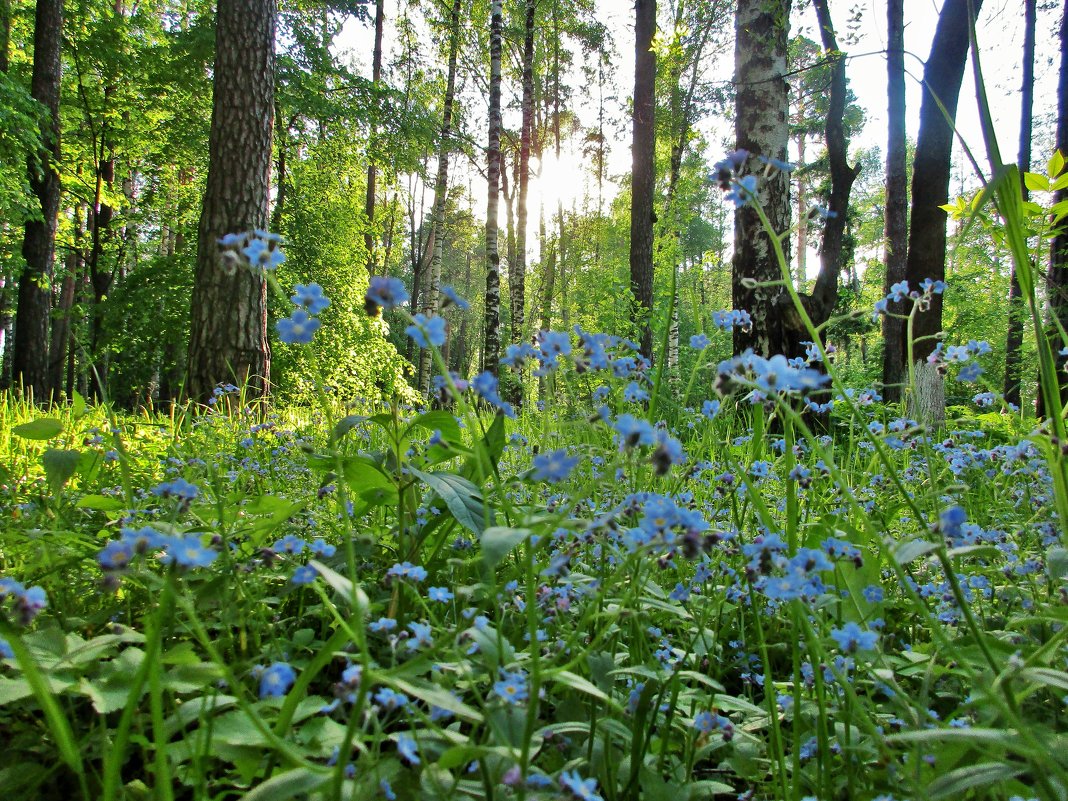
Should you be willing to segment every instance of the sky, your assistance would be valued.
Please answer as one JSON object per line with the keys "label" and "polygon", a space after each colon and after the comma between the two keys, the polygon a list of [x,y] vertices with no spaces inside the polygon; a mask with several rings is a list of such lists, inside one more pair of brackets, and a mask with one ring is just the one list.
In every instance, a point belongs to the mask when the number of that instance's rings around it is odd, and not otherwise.
{"label": "sky", "polygon": [[[864,130],[850,143],[852,148],[886,147],[886,15],[885,0],[830,0],[830,11],[837,27],[840,46],[848,53],[847,77],[867,120]],[[1023,29],[1021,0],[985,0],[978,27],[982,66],[1004,161],[1015,161],[1017,150]],[[630,134],[625,112],[633,84],[633,3],[629,0],[597,0],[597,15],[613,35],[613,92],[620,100],[608,110],[617,118],[608,166],[610,175],[626,174],[630,168]],[[1056,103],[1057,34],[1061,10],[1039,11],[1036,69],[1035,114],[1035,171],[1049,154]],[[916,138],[921,97],[920,81],[943,0],[905,0],[906,95],[908,136]],[[568,208],[591,190],[589,181],[581,179],[585,165],[575,146],[566,150],[561,164],[547,162],[532,182],[530,203],[535,210],[540,202],[550,210],[560,196]],[[970,64],[961,91],[957,122],[959,133],[983,165],[985,160]],[[350,22],[339,39],[339,47],[351,55],[363,73],[370,74],[372,28]],[[697,125],[709,144],[710,162],[731,148],[732,122],[709,115]],[[794,0],[791,34],[800,33],[816,40],[820,39],[809,2]],[[729,48],[710,65],[708,79],[729,82],[733,69],[733,50]],[[464,96],[473,120],[485,118],[486,100],[469,86]],[[588,126],[596,125],[596,96],[575,103],[580,119]],[[978,183],[961,167],[956,191]],[[859,12],[856,25],[846,31],[852,10]],[[387,23],[397,4],[387,1]],[[517,88],[505,87],[505,103]],[[537,212],[531,214],[531,226],[537,226]],[[667,4],[661,0],[661,22]],[[574,83],[580,86],[585,83],[576,75]]]}

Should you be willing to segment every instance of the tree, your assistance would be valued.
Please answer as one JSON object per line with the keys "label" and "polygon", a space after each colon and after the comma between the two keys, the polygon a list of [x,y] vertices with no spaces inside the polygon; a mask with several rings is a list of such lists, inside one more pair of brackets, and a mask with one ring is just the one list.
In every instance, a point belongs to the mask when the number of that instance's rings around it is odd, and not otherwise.
{"label": "tree", "polygon": [[[367,266],[369,274],[374,274],[376,266],[376,262],[374,250],[374,234],[373,230],[375,210],[377,170],[373,155],[368,159],[365,209],[367,229],[364,238],[367,255]],[[375,90],[379,87],[381,80],[384,24],[384,0],[376,0],[375,33],[372,66],[372,80]],[[372,126],[371,136],[372,140],[374,136],[374,126]]]}
{"label": "tree", "polygon": [[[1050,310],[1050,326],[1048,334],[1053,352],[1057,355],[1061,350],[1061,330],[1068,330],[1068,231],[1062,230],[1054,239],[1051,246],[1051,257],[1047,275],[1047,293]],[[1060,57],[1057,103],[1058,113],[1056,136],[1056,149],[1068,156],[1068,0],[1064,4],[1059,35]],[[1057,361],[1062,405],[1068,398],[1068,383],[1064,369],[1068,357],[1058,356]],[[1059,203],[1068,200],[1068,189],[1060,189],[1055,193],[1054,202]],[[1045,412],[1042,393],[1039,392],[1039,415]]]}
{"label": "tree", "polygon": [[636,30],[634,95],[632,121],[632,166],[630,252],[630,285],[634,300],[635,318],[641,322],[640,349],[643,356],[652,359],[653,255],[653,228],[654,220],[653,201],[655,189],[655,95],[656,55],[652,46],[656,28],[656,0],[637,0],[635,7]]}
{"label": "tree", "polygon": [[56,164],[60,155],[60,128],[59,107],[62,70],[61,51],[64,6],[62,0],[38,0],[35,11],[33,68],[30,94],[47,109],[42,140],[45,146],[39,163],[30,160],[30,186],[40,205],[40,218],[26,221],[22,253],[26,265],[19,280],[13,362],[14,381],[32,392],[37,402],[47,401],[52,388],[49,383],[49,320],[51,295],[48,285],[55,253],[55,241],[61,186]]}
{"label": "tree", "polygon": [[502,115],[501,109],[502,51],[502,0],[491,0],[490,42],[489,126],[487,156],[487,216],[485,234],[486,257],[487,263],[485,309],[485,344],[481,368],[497,376],[500,351],[500,256],[498,243],[500,182],[501,174],[501,141]]}
{"label": "tree", "polygon": [[[438,163],[431,223],[431,235],[433,242],[427,245],[432,254],[424,280],[425,286],[422,290],[422,311],[428,317],[436,311],[440,286],[440,275],[444,241],[445,208],[448,190],[449,163],[452,146],[452,124],[461,18],[461,0],[454,0],[451,10],[449,28],[449,54],[445,96],[438,150]],[[432,369],[429,349],[423,348],[420,354],[418,377],[418,387],[425,397],[429,395]]]}
{"label": "tree", "polygon": [[[887,28],[888,32],[887,63],[888,136],[886,164],[884,228],[885,242],[884,261],[885,269],[884,294],[889,294],[891,286],[905,279],[908,236],[908,211],[906,145],[903,0],[887,0]],[[884,347],[882,377],[884,399],[888,402],[895,402],[901,399],[901,386],[905,378],[904,366],[906,361],[904,350],[905,321],[899,317],[904,305],[900,302],[890,305],[891,314],[884,315],[882,325]]]}
{"label": "tree", "polygon": [[269,384],[269,351],[266,326],[266,285],[264,277],[248,270],[227,268],[220,257],[218,240],[222,235],[266,227],[273,123],[275,0],[219,0],[217,11],[213,103],[210,134],[208,176],[199,227],[189,355],[188,389],[190,397],[206,402],[218,382],[247,383],[252,396],[266,395]]}
{"label": "tree", "polygon": [[[788,118],[788,87],[785,77],[791,0],[776,4],[760,0],[738,0],[736,13],[735,78],[735,131],[737,147],[749,152],[743,172],[762,174],[765,168],[758,157],[786,162],[789,131]],[[770,240],[753,208],[746,205],[736,210],[734,222],[735,251],[732,266],[732,297],[734,308],[749,311],[753,322],[751,331],[734,330],[734,346],[736,353],[750,348],[764,356],[782,353],[793,356],[796,345],[782,304],[788,297],[782,287],[763,284],[781,281],[782,275]],[[790,222],[789,183],[786,172],[775,171],[759,183],[756,195],[775,232],[787,231]]]}
{"label": "tree", "polygon": [[[1034,66],[1037,17],[1037,0],[1024,0],[1025,23],[1021,91],[1021,118],[1018,155],[1018,167],[1021,172],[1030,172],[1034,83]],[[1025,312],[1019,280],[1013,263],[1010,274],[1008,327],[1006,337],[1004,391],[1005,400],[1019,407],[1021,403],[1021,369],[1020,352],[1023,341],[1023,320]],[[1024,184],[1022,190],[1025,201],[1028,196],[1028,190]]]}
{"label": "tree", "polygon": [[[940,15],[924,71],[924,89],[913,170],[911,212],[906,275],[910,288],[915,290],[925,279],[945,280],[947,212],[941,208],[948,200],[953,134],[952,123],[955,119],[959,93],[969,47],[969,28],[974,15],[978,14],[983,0],[946,0]],[[919,313],[914,322],[912,343],[905,342],[902,353],[906,359],[911,346],[913,360],[922,364],[935,349],[937,335],[942,329],[942,297],[935,294],[927,311]]]}

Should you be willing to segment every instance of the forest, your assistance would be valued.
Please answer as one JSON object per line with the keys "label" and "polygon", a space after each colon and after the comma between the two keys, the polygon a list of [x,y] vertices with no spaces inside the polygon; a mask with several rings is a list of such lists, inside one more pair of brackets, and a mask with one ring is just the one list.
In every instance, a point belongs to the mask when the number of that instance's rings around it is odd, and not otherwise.
{"label": "forest", "polygon": [[93,800],[496,799],[819,801],[1068,801],[1068,152],[1068,0],[1001,0],[0,0],[0,798]]}

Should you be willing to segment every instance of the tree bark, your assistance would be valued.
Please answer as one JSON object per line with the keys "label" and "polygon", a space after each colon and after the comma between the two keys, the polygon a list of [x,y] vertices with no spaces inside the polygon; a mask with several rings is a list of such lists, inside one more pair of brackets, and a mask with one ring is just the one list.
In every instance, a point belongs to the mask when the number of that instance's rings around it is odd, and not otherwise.
{"label": "tree bark", "polygon": [[263,397],[268,393],[270,360],[267,336],[266,282],[263,276],[244,268],[227,269],[221,261],[217,240],[223,235],[265,227],[268,219],[268,191],[273,123],[275,0],[218,0],[213,105],[210,133],[207,185],[198,231],[197,264],[191,307],[188,383],[190,397],[206,403],[218,382],[247,383],[250,397]]}
{"label": "tree bark", "polygon": [[485,241],[487,265],[485,298],[484,343],[482,370],[498,376],[500,352],[500,274],[499,229],[499,203],[501,172],[501,133],[502,123],[501,100],[503,19],[502,14],[502,0],[491,0],[490,39],[489,129],[487,155],[487,214]]}
{"label": "tree bark", "polygon": [[[534,90],[533,67],[536,0],[526,0],[525,7],[524,39],[522,65],[522,116],[519,155],[517,165],[516,208],[515,259],[509,263],[509,274],[511,309],[510,338],[512,343],[522,342],[525,319],[525,285],[528,215],[527,200],[530,177],[531,142],[534,125]],[[521,401],[522,383],[517,382],[509,387],[509,400],[517,406]]]}
{"label": "tree bark", "polygon": [[[1022,62],[1021,103],[1021,114],[1018,156],[1018,167],[1021,172],[1029,172],[1031,168],[1034,86],[1034,64],[1036,41],[1037,13],[1037,0],[1024,0],[1025,31]],[[1022,293],[1015,267],[1015,262],[1011,262],[1008,324],[1006,339],[1004,386],[1003,391],[1006,401],[1019,407],[1021,403],[1021,367],[1020,352],[1023,341],[1023,322],[1026,311],[1022,298]],[[1024,200],[1028,199],[1028,190],[1021,179]]]}
{"label": "tree bark", "polygon": [[[926,279],[945,280],[947,234],[946,229],[947,213],[940,207],[948,202],[953,134],[951,123],[955,118],[960,88],[969,48],[970,14],[978,14],[983,0],[946,0],[941,12],[924,72],[924,91],[920,114],[920,124],[913,168],[911,220],[905,277],[914,291]],[[913,327],[912,359],[917,362],[925,360],[936,348],[936,335],[941,331],[943,304],[941,295],[934,295],[928,310],[917,314]],[[907,360],[908,345],[906,341],[902,349]]]}
{"label": "tree bark", "polygon": [[[422,312],[428,317],[437,310],[440,287],[440,274],[444,243],[444,223],[448,184],[449,163],[452,144],[452,120],[459,44],[461,0],[454,0],[450,16],[450,29],[448,69],[438,156],[438,163],[432,219],[433,255],[422,292]],[[424,347],[420,353],[418,380],[421,392],[427,397],[430,393],[432,366],[430,350]]]}
{"label": "tree bark", "polygon": [[[368,152],[367,182],[365,204],[366,223],[367,227],[364,237],[365,248],[367,255],[367,271],[372,276],[376,271],[376,261],[374,253],[374,223],[376,192],[377,168],[374,162],[375,153]],[[372,71],[372,83],[374,89],[378,89],[381,81],[384,23],[384,0],[376,0],[375,32]],[[373,120],[370,132],[370,142],[374,142],[376,130]]]}
{"label": "tree bark", "polygon": [[[1051,246],[1051,257],[1047,275],[1047,295],[1050,308],[1051,324],[1048,334],[1052,350],[1056,356],[1062,406],[1068,398],[1068,378],[1064,370],[1068,357],[1058,355],[1062,347],[1060,333],[1056,325],[1068,330],[1068,232],[1062,230],[1054,239]],[[1057,101],[1058,115],[1056,134],[1056,147],[1063,155],[1068,156],[1068,0],[1065,0],[1059,34],[1060,58]],[[1068,200],[1068,189],[1057,190],[1054,196],[1054,203]],[[1043,395],[1039,392],[1038,413],[1040,417],[1045,415]]]}
{"label": "tree bark", "polygon": [[630,245],[630,282],[634,308],[634,319],[640,323],[640,353],[652,361],[653,260],[655,169],[655,92],[656,58],[652,45],[656,29],[656,0],[637,0],[635,7],[636,32],[635,45],[635,70],[632,127],[632,179]]}
{"label": "tree bark", "polygon": [[34,58],[30,93],[48,112],[42,138],[44,149],[40,155],[40,172],[32,162],[29,167],[29,184],[40,205],[42,218],[26,222],[22,251],[25,267],[19,280],[13,361],[13,381],[30,391],[37,402],[47,402],[52,389],[49,380],[49,324],[51,297],[49,286],[55,250],[55,241],[61,186],[56,167],[60,154],[60,122],[59,111],[62,68],[61,47],[63,24],[63,0],[38,0],[35,11]]}
{"label": "tree bark", "polygon": [[[886,241],[884,257],[885,273],[884,294],[889,294],[891,286],[905,279],[908,241],[908,198],[906,152],[906,117],[904,51],[904,0],[888,0],[887,9],[888,42],[887,61],[888,137],[886,163],[884,232]],[[904,352],[905,320],[885,314],[881,323],[884,347],[882,373],[884,401],[900,402],[905,374],[906,357]],[[890,303],[889,310],[895,314],[902,314],[904,302]]]}
{"label": "tree bark", "polygon": [[[785,161],[787,157],[789,101],[786,78],[787,42],[791,1],[785,0],[778,5],[761,0],[738,0],[736,16],[735,81],[737,87],[735,125],[737,147],[750,152],[744,171],[760,174],[764,171],[758,156]],[[753,322],[751,331],[734,330],[734,349],[737,354],[749,348],[766,357],[781,353],[792,357],[799,346],[785,317],[781,299],[789,297],[780,286],[747,286],[748,279],[761,283],[781,281],[783,276],[771,243],[754,209],[747,205],[735,211],[734,226],[735,251],[732,266],[732,295],[734,308],[749,311]],[[789,229],[790,222],[789,181],[786,172],[775,171],[758,183],[757,197],[777,234]]]}

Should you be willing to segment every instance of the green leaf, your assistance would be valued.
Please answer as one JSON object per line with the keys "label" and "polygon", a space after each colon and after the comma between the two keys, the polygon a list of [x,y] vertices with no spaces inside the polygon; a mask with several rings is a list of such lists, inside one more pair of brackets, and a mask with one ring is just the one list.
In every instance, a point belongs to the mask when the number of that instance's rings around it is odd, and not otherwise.
{"label": "green leaf", "polygon": [[40,418],[30,422],[16,426],[12,429],[12,433],[20,438],[40,441],[52,439],[63,432],[63,424],[56,418]]}
{"label": "green leaf", "polygon": [[996,743],[1015,738],[1018,732],[1011,730],[988,728],[943,728],[939,729],[915,730],[890,735],[885,739],[889,741],[931,743],[943,741],[956,741]]}
{"label": "green leaf", "polygon": [[963,796],[967,790],[1002,782],[1017,777],[1024,769],[1001,762],[992,762],[968,766],[951,771],[936,778],[927,788],[928,797],[934,799]]}
{"label": "green leaf", "polygon": [[78,450],[47,449],[42,456],[42,462],[49,486],[53,493],[59,493],[65,485],[78,469],[81,455]]}
{"label": "green leaf", "polygon": [[1047,174],[1050,178],[1054,178],[1060,175],[1064,169],[1065,163],[1065,159],[1059,150],[1055,150],[1047,165]]}
{"label": "green leaf", "polygon": [[480,537],[485,529],[485,521],[488,516],[492,522],[492,513],[488,512],[479,488],[461,476],[445,472],[427,473],[410,467],[410,472],[426,484],[443,500],[457,522]]}
{"label": "green leaf", "polygon": [[505,417],[501,414],[497,414],[482,440],[474,449],[473,455],[466,461],[461,473],[466,478],[472,481],[483,482],[492,476],[499,462],[505,446]]}
{"label": "green leaf", "polygon": [[334,434],[336,439],[340,439],[342,437],[358,425],[368,419],[365,415],[350,415],[341,419],[335,426]]}
{"label": "green leaf", "polygon": [[1048,668],[1026,668],[1020,672],[1020,677],[1026,680],[1041,684],[1051,688],[1055,688],[1059,691],[1068,692],[1068,673]]}
{"label": "green leaf", "polygon": [[1060,546],[1054,546],[1048,549],[1046,559],[1047,571],[1051,580],[1058,581],[1068,577],[1068,550]]}
{"label": "green leaf", "polygon": [[87,413],[87,405],[83,396],[75,390],[73,393],[71,410],[72,414],[75,418],[80,418]]}
{"label": "green leaf", "polygon": [[365,592],[358,586],[354,587],[353,582],[317,560],[311,560],[309,563],[338,594],[347,602],[352,602],[355,596],[356,610],[361,616],[366,614],[369,606],[369,600]]}
{"label": "green leaf", "polygon": [[610,697],[590,681],[578,675],[566,670],[552,672],[550,678],[557,683],[588,695],[604,703],[611,705],[616,706]]}
{"label": "green leaf", "polygon": [[481,723],[483,718],[480,712],[464,703],[442,688],[427,684],[410,682],[395,676],[390,676],[386,681],[400,691],[417,698],[430,705],[445,709],[460,717],[472,722]]}
{"label": "green leaf", "polygon": [[1045,176],[1028,172],[1024,174],[1024,183],[1028,190],[1033,191],[1040,191],[1045,192],[1050,190],[1050,180]]}
{"label": "green leaf", "polygon": [[462,439],[461,431],[454,415],[444,410],[433,410],[416,417],[411,423],[405,433],[403,439],[408,441],[412,436],[414,427],[420,427],[430,431],[439,430],[443,439],[451,443],[459,443]]}
{"label": "green leaf", "polygon": [[100,511],[119,511],[125,509],[125,503],[121,500],[117,498],[100,495],[87,495],[79,499],[75,505],[78,508]]}
{"label": "green leaf", "polygon": [[531,535],[531,530],[523,528],[490,527],[483,532],[480,538],[483,559],[490,571],[497,567],[512,550]]}
{"label": "green leaf", "polygon": [[894,548],[893,553],[894,560],[900,565],[904,565],[937,549],[940,545],[934,542],[918,539],[913,539],[901,543]]}
{"label": "green leaf", "polygon": [[300,767],[274,776],[251,790],[242,797],[242,801],[284,801],[298,797],[303,797],[321,787],[331,779],[330,773],[325,771],[314,771],[309,768]]}

